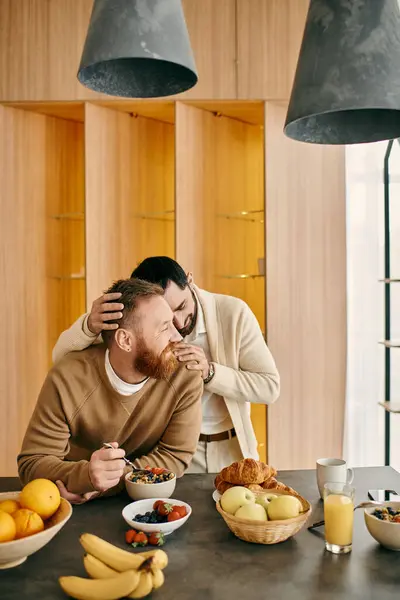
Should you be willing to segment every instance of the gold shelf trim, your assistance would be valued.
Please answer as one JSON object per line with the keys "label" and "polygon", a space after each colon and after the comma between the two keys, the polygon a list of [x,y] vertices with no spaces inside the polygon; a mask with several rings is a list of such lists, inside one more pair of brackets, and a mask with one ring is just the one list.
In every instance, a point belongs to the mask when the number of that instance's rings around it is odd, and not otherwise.
{"label": "gold shelf trim", "polygon": [[252,274],[244,273],[242,274],[223,274],[218,276],[218,277],[228,279],[250,279],[266,277],[264,275],[260,274]]}
{"label": "gold shelf trim", "polygon": [[379,344],[381,344],[385,346],[387,348],[400,348],[400,340],[384,340],[379,342]]}
{"label": "gold shelf trim", "polygon": [[400,283],[400,279],[394,278],[387,278],[383,279],[379,279],[378,281],[386,284],[395,283]]}
{"label": "gold shelf trim", "polygon": [[50,276],[50,279],[61,280],[86,280],[86,278],[84,275],[80,275],[70,274],[72,275],[60,276]]}
{"label": "gold shelf trim", "polygon": [[58,220],[70,220],[83,221],[84,219],[84,214],[83,212],[81,213],[63,213],[54,215],[50,215],[50,218]]}
{"label": "gold shelf trim", "polygon": [[167,222],[173,222],[174,218],[175,210],[166,210],[164,211],[158,211],[141,213],[137,213],[133,214],[133,218],[164,221]]}
{"label": "gold shelf trim", "polygon": [[386,411],[391,413],[396,414],[400,413],[400,402],[386,401],[384,402],[379,402],[378,404],[383,407]]}
{"label": "gold shelf trim", "polygon": [[264,219],[250,218],[248,217],[253,217],[258,214],[263,214],[265,209],[256,209],[258,210],[241,211],[229,213],[221,213],[217,214],[217,218],[224,218],[230,220],[240,220],[249,222],[253,222],[264,223]]}

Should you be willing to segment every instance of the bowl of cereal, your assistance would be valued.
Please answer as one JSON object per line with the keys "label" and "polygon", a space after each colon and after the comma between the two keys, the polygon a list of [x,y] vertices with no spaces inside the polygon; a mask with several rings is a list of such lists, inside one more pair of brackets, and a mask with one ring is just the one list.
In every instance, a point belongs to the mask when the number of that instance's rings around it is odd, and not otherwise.
{"label": "bowl of cereal", "polygon": [[372,537],[385,548],[396,551],[400,551],[400,502],[389,501],[376,508],[374,507],[364,509],[364,517],[367,528]]}
{"label": "bowl of cereal", "polygon": [[160,468],[152,468],[147,471],[137,471],[127,473],[125,477],[125,484],[128,495],[134,500],[142,500],[154,498],[167,498],[171,497],[175,489],[176,483],[176,475],[170,471]]}

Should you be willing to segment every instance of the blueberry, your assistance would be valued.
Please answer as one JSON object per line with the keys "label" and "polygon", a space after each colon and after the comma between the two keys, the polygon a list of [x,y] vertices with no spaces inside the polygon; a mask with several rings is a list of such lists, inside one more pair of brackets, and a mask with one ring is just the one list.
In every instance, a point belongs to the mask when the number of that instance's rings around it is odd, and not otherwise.
{"label": "blueberry", "polygon": [[146,518],[147,517],[150,517],[151,516],[151,512],[149,511],[145,513]]}

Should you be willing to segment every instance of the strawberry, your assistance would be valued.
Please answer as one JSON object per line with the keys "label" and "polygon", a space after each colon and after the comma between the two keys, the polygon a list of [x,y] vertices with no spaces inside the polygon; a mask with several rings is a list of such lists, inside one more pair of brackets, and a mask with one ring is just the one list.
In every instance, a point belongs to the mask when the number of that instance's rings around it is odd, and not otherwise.
{"label": "strawberry", "polygon": [[167,516],[168,514],[172,512],[173,508],[172,504],[166,503],[162,502],[164,503],[159,504],[157,510],[159,515],[163,516]]}
{"label": "strawberry", "polygon": [[133,529],[129,529],[131,530],[126,531],[125,536],[125,540],[127,544],[131,544],[134,542],[137,535],[137,531]]}
{"label": "strawberry", "polygon": [[167,470],[163,468],[159,468],[155,467],[151,469],[152,473],[156,475],[159,475],[165,472]]}
{"label": "strawberry", "polygon": [[179,514],[181,518],[186,516],[187,512],[185,506],[181,506],[175,505],[173,507],[173,511],[178,513]]}
{"label": "strawberry", "polygon": [[181,516],[178,512],[174,511],[173,511],[168,514],[168,522],[179,520],[181,517]]}
{"label": "strawberry", "polygon": [[161,532],[152,532],[149,537],[148,541],[150,545],[155,546],[160,546],[164,545],[165,541],[165,537],[163,533]]}
{"label": "strawberry", "polygon": [[158,507],[159,506],[164,503],[162,500],[158,500],[154,503],[153,508],[153,510],[157,511]]}
{"label": "strawberry", "polygon": [[139,532],[136,536],[134,541],[132,544],[133,547],[144,546],[146,546],[148,543],[148,539],[147,535],[143,532]]}

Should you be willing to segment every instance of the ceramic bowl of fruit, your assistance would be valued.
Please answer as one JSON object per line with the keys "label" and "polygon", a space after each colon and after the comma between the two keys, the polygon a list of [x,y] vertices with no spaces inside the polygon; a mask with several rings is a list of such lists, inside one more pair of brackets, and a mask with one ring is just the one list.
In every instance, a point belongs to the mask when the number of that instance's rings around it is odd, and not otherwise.
{"label": "ceramic bowl of fruit", "polygon": [[36,479],[23,488],[22,492],[12,492],[0,493],[0,569],[5,569],[17,566],[24,562],[27,558],[45,546],[61,529],[67,522],[72,514],[72,506],[68,501],[60,497],[57,487],[52,482],[42,479]]}
{"label": "ceramic bowl of fruit", "polygon": [[191,514],[192,510],[190,506],[184,502],[177,500],[166,498],[162,498],[155,501],[152,499],[141,500],[128,505],[122,510],[122,515],[127,524],[134,529],[138,531],[142,531],[146,533],[161,532],[165,535],[168,535],[179,528],[187,521]]}
{"label": "ceramic bowl of fruit", "polygon": [[158,498],[167,498],[171,497],[175,489],[176,483],[176,475],[170,471],[160,468],[152,468],[149,472],[131,472],[126,474],[125,479],[125,484],[128,495],[134,500],[140,500]]}
{"label": "ceramic bowl of fruit", "polygon": [[364,509],[364,517],[367,528],[372,537],[379,543],[386,548],[391,550],[400,551],[400,502],[389,501],[382,503],[382,506],[376,507],[371,507]]}

